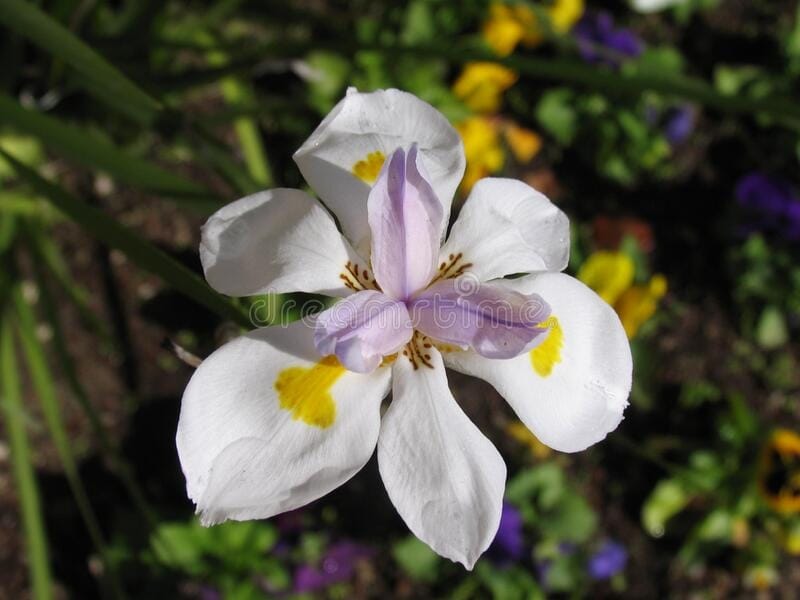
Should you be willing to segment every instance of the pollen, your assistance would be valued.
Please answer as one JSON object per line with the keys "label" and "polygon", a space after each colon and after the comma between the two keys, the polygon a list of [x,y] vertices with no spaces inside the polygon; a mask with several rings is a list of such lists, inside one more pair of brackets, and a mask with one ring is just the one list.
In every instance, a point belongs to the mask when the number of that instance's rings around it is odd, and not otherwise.
{"label": "pollen", "polygon": [[370,153],[363,159],[355,163],[352,168],[352,173],[367,184],[372,185],[377,179],[386,158],[384,154],[380,151],[375,151]]}
{"label": "pollen", "polygon": [[336,415],[336,406],[330,391],[333,385],[346,370],[338,361],[334,355],[323,358],[310,368],[302,367],[290,367],[282,370],[278,375],[274,384],[278,397],[280,408],[290,411],[293,419],[302,421],[308,425],[324,429],[333,425]]}
{"label": "pollen", "polygon": [[538,346],[530,351],[530,356],[533,370],[542,377],[546,377],[550,376],[556,364],[562,361],[563,335],[563,331],[558,320],[555,316],[552,316],[537,327],[549,329],[546,339]]}

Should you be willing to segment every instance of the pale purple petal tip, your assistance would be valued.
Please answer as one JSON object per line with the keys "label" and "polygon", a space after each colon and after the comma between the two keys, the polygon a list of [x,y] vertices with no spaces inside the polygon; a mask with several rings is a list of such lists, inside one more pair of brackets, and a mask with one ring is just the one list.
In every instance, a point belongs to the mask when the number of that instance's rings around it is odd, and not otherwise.
{"label": "pale purple petal tip", "polygon": [[343,366],[349,370],[361,373],[369,373],[379,366],[384,356],[395,353],[410,341],[413,331],[409,314],[404,304],[394,300],[379,292],[370,290],[355,293],[317,316],[315,324],[314,341],[318,351],[322,356],[335,355]]}
{"label": "pale purple petal tip", "polygon": [[512,358],[533,347],[542,340],[547,330],[540,326],[550,314],[550,308],[544,300],[536,294],[525,295],[509,289],[500,284],[480,283],[470,276],[438,282],[414,299],[409,308],[415,328],[437,340],[460,346],[468,346],[484,357],[496,359]]}
{"label": "pale purple petal tip", "polygon": [[368,219],[372,234],[372,252],[371,261],[376,279],[385,293],[394,299],[405,300],[428,283],[435,271],[444,219],[443,209],[420,165],[416,144],[406,153],[403,148],[398,148],[387,161],[370,193],[368,201]]}

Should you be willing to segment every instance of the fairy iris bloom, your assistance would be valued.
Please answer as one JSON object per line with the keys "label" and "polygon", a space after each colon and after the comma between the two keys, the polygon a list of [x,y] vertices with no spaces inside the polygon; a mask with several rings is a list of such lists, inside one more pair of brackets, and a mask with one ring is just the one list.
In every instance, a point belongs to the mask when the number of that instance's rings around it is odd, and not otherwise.
{"label": "fairy iris bloom", "polygon": [[[457,133],[437,110],[408,93],[392,90],[364,94],[350,90],[294,156],[300,170],[338,220],[342,230],[318,201],[298,190],[275,189],[244,198],[221,209],[203,227],[200,253],[207,281],[220,292],[234,296],[300,291],[322,293],[343,298],[311,321],[254,330],[216,350],[197,368],[184,393],[176,442],[188,489],[204,524],[267,517],[305,505],[341,485],[362,468],[377,447],[378,466],[390,499],[413,533],[439,553],[470,568],[496,535],[501,513],[506,471],[501,455],[462,412],[448,388],[444,365],[490,381],[543,442],[562,451],[579,451],[603,438],[620,423],[631,384],[631,355],[624,332],[615,312],[579,281],[558,272],[568,264],[569,221],[548,199],[520,181],[488,178],[477,182],[441,249],[453,195],[464,172],[464,152]],[[380,407],[391,388],[393,399],[382,418]],[[505,275],[529,273],[510,281]]]}

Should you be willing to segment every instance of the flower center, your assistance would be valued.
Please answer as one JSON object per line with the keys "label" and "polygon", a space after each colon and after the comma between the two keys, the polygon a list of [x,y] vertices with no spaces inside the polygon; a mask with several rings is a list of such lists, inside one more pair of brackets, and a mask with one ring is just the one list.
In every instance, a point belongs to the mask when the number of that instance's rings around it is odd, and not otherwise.
{"label": "flower center", "polygon": [[425,335],[415,330],[411,340],[402,351],[403,356],[407,357],[411,363],[415,371],[422,365],[432,369],[431,358],[429,351],[433,346],[432,341]]}
{"label": "flower center", "polygon": [[434,277],[428,286],[440,280],[456,278],[464,274],[467,269],[473,266],[473,263],[463,261],[463,253],[460,252],[456,254],[450,254],[447,261],[440,263],[437,274]]}
{"label": "flower center", "polygon": [[347,288],[353,291],[373,290],[382,291],[374,277],[368,269],[361,266],[354,262],[348,261],[343,272],[339,276],[342,280]]}

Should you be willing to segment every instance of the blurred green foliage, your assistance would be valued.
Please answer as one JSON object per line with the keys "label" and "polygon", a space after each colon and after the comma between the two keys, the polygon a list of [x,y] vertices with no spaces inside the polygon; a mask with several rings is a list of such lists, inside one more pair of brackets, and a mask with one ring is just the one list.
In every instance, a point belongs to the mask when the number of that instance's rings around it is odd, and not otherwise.
{"label": "blurred green foliage", "polygon": [[[800,516],[770,498],[767,463],[775,429],[800,430],[798,239],[785,226],[798,205],[800,9],[792,2],[691,0],[654,15],[635,13],[627,2],[585,3],[587,12],[608,9],[616,24],[643,41],[642,51],[611,65],[587,61],[574,22],[562,30],[543,22],[541,40],[497,57],[482,34],[491,13],[490,1],[314,2],[103,0],[0,0],[0,311],[0,361],[3,420],[13,478],[9,503],[18,501],[22,524],[8,543],[25,548],[26,559],[0,569],[30,569],[25,584],[9,590],[10,597],[51,598],[57,582],[72,597],[190,597],[243,599],[273,597],[431,597],[507,599],[667,594],[711,594],[732,579],[741,597],[772,588],[787,595],[800,550]],[[569,213],[573,226],[572,274],[599,251],[616,252],[635,266],[625,291],[640,303],[614,303],[622,319],[644,313],[631,336],[635,360],[633,402],[620,429],[594,450],[580,455],[554,455],[536,439],[516,444],[504,432],[505,412],[481,419],[510,462],[506,499],[521,516],[522,556],[500,561],[490,550],[471,573],[444,560],[380,510],[389,501],[370,490],[351,499],[322,500],[288,533],[276,522],[231,523],[204,529],[191,516],[172,457],[172,434],[146,428],[133,451],[109,423],[130,422],[150,406],[133,375],[130,323],[146,311],[129,274],[142,268],[156,297],[175,291],[183,297],[165,321],[146,325],[200,356],[247,326],[297,319],[296,297],[284,295],[232,301],[213,292],[197,273],[195,241],[202,218],[226,202],[269,186],[303,186],[290,156],[351,85],[363,90],[400,86],[434,105],[457,126],[477,118],[504,159],[484,174],[522,178],[545,191]],[[500,94],[498,111],[480,111],[452,88],[465,64],[478,60],[501,63],[517,80]],[[741,200],[738,182],[750,172],[765,173],[793,189],[788,211],[776,220]],[[326,570],[335,545],[353,540],[371,547],[341,579],[309,592],[296,589],[299,569]],[[103,381],[87,367],[86,347],[96,347],[123,383],[115,414],[103,402]],[[172,390],[182,362],[151,344],[137,360],[157,365],[162,379],[149,387]],[[599,578],[591,567],[610,539],[627,549],[624,565]],[[538,142],[530,157],[519,158],[506,133],[514,126]],[[68,492],[46,493],[49,455],[68,480]],[[132,456],[152,444],[162,455],[143,469]],[[558,2],[510,2],[527,7],[542,20]],[[798,476],[794,462],[772,474],[781,485]],[[662,272],[669,289],[647,295],[654,278]],[[101,478],[91,470],[94,456],[109,470]],[[190,239],[178,239],[179,224],[191,229]]]}

